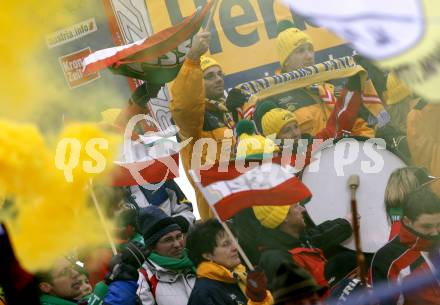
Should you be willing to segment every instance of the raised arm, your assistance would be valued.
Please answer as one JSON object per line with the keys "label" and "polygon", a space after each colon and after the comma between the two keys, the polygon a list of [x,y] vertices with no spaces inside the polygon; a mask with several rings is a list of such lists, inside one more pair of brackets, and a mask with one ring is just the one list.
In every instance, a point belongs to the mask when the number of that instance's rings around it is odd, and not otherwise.
{"label": "raised arm", "polygon": [[192,46],[182,67],[175,80],[171,90],[172,94],[172,100],[170,106],[171,113],[174,121],[180,129],[180,134],[185,138],[199,136],[203,126],[205,107],[205,95],[203,79],[203,73],[200,66],[200,58],[207,50],[209,46],[210,36],[210,32],[200,32],[194,36]]}

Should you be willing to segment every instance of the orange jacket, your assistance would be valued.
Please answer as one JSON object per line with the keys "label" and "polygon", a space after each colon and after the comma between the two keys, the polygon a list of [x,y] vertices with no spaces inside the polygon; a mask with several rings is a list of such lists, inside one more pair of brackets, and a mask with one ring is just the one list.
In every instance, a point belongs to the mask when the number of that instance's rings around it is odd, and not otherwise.
{"label": "orange jacket", "polygon": [[[195,185],[193,180],[189,174],[189,169],[195,169],[206,163],[214,163],[219,160],[224,161],[229,161],[230,157],[230,153],[229,149],[233,150],[233,146],[235,142],[233,135],[233,130],[229,128],[226,122],[219,121],[211,122],[205,122],[205,118],[219,118],[218,112],[212,111],[206,107],[205,100],[205,95],[202,70],[199,61],[194,61],[187,58],[175,80],[171,90],[172,98],[170,105],[173,120],[179,128],[179,136],[182,141],[192,137],[192,139],[189,144],[180,151],[183,166],[188,177],[195,190],[198,208],[201,218],[204,219],[214,216],[202,194]],[[198,145],[202,142],[208,142],[208,145]],[[204,139],[196,145],[196,141],[203,138]],[[217,150],[213,152],[214,147]]]}
{"label": "orange jacket", "polygon": [[[293,111],[293,112],[298,119],[300,128],[302,133],[307,133],[314,136],[320,131],[325,128],[335,104],[327,102],[322,99],[324,88],[322,85],[318,85],[318,89],[320,93],[319,96],[315,93],[308,89],[302,89],[313,98],[316,102],[315,104],[299,108]],[[372,128],[368,127],[367,123],[364,119],[357,117],[351,130],[351,136],[361,136],[371,138],[375,136],[375,132]],[[325,91],[329,94],[331,94],[331,100],[336,102],[336,99],[331,91]]]}
{"label": "orange jacket", "polygon": [[[426,167],[431,175],[439,178],[440,176],[440,104],[427,104],[424,102],[419,102],[409,113],[407,119],[407,130],[408,142],[412,158],[413,164],[419,166]],[[432,182],[432,190],[440,197],[440,181]]]}

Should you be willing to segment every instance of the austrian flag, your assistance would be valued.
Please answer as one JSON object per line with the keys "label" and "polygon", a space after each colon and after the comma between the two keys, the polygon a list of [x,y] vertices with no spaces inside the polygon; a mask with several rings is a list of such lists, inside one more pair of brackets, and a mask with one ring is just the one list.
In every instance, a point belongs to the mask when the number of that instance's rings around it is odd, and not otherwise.
{"label": "austrian flag", "polygon": [[205,170],[203,169],[199,171],[193,170],[189,172],[209,204],[216,212],[220,220],[225,221],[243,209],[254,206],[261,205],[290,205],[311,197],[311,192],[297,177],[280,164],[263,162],[262,164],[249,165],[247,170],[238,170],[235,163],[232,161],[227,170],[222,172],[218,165]]}
{"label": "austrian flag", "polygon": [[192,42],[192,38],[199,30],[205,18],[210,11],[213,1],[211,1],[202,7],[199,7],[195,13],[185,18],[179,23],[172,27],[163,30],[150,36],[126,45],[118,46],[104,49],[96,51],[85,58],[83,64],[85,74],[91,73],[95,73],[101,69],[108,68],[114,73],[138,79],[157,84],[163,84],[173,80],[179,71]]}
{"label": "austrian flag", "polygon": [[113,186],[126,186],[141,185],[150,190],[156,190],[159,186],[155,185],[166,181],[178,177],[179,171],[179,149],[186,144],[185,142],[179,143],[163,138],[156,136],[147,136],[140,135],[141,142],[129,141],[125,143],[121,155],[120,160],[114,162],[116,166],[114,167],[112,175],[112,182]]}

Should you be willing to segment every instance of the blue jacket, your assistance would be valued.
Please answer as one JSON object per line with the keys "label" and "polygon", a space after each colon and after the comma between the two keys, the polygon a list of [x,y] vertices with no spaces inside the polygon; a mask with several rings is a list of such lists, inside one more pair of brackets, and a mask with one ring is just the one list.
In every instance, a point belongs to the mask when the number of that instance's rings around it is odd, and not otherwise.
{"label": "blue jacket", "polygon": [[108,291],[106,296],[104,300],[104,305],[137,305],[137,297],[136,293],[138,286],[136,281],[128,281],[117,280],[110,283],[108,287]]}

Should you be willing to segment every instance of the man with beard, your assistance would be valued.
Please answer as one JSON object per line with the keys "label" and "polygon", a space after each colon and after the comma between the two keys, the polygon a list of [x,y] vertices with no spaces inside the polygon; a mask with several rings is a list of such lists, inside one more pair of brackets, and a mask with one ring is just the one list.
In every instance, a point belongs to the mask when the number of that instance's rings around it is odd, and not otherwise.
{"label": "man with beard", "polygon": [[440,255],[438,247],[440,235],[440,199],[431,191],[426,187],[416,191],[410,195],[404,204],[401,228],[399,234],[383,247],[379,249],[373,258],[371,270],[371,276],[373,288],[381,282],[396,283],[401,283],[409,279],[419,276],[432,274],[432,282],[419,290],[408,293],[404,291],[397,295],[392,300],[383,301],[379,304],[403,304],[407,305],[418,304],[440,304],[440,282],[437,275],[435,274],[438,269],[438,262]]}

